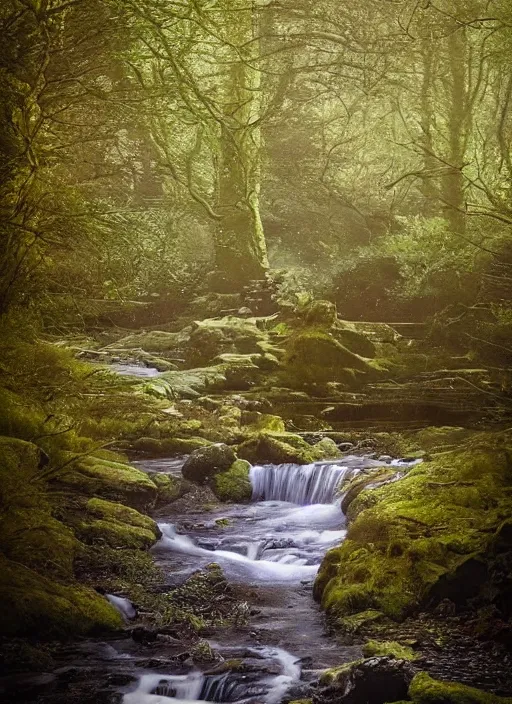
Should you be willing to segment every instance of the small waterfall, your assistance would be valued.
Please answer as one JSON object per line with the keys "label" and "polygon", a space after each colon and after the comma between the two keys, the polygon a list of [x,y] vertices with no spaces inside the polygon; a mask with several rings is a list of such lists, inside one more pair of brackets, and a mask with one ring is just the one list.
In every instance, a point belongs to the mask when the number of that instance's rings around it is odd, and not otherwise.
{"label": "small waterfall", "polygon": [[125,598],[119,597],[115,595],[106,593],[105,596],[108,601],[120,612],[125,620],[129,620],[134,619],[137,615],[136,610],[131,601]]}
{"label": "small waterfall", "polygon": [[304,506],[314,504],[330,504],[336,499],[336,490],[349,473],[354,474],[354,468],[330,463],[316,463],[302,466],[294,464],[256,466],[251,468],[250,478],[253,489],[253,501],[271,500],[284,501]]}
{"label": "small waterfall", "polygon": [[[251,655],[262,660],[262,672],[245,673],[227,672],[216,675],[205,675],[196,670],[186,675],[146,674],[140,676],[136,689],[123,697],[122,704],[177,704],[215,702],[221,703],[246,701],[249,697],[253,702],[252,696],[257,696],[261,704],[278,704],[288,689],[301,678],[301,664],[293,655],[282,649],[263,646],[249,649]],[[265,661],[279,663],[281,672],[277,675],[265,675]]]}

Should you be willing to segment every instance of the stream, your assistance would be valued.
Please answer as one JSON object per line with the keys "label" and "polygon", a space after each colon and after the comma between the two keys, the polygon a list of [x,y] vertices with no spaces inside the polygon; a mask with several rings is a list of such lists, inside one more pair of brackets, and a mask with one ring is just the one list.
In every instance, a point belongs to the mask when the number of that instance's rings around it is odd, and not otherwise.
{"label": "stream", "polygon": [[[174,514],[161,518],[162,538],[153,549],[158,565],[178,584],[194,571],[213,562],[220,564],[229,583],[244,587],[254,609],[249,628],[239,628],[225,637],[219,636],[209,644],[225,659],[241,658],[247,660],[247,674],[204,675],[198,670],[176,674],[166,669],[139,672],[136,687],[123,695],[123,704],[169,704],[173,702],[201,701],[276,704],[284,700],[303,698],[308,692],[308,682],[314,680],[320,670],[353,660],[361,654],[358,646],[342,646],[325,634],[323,616],[311,596],[312,584],[322,558],[329,548],[340,543],[345,535],[345,522],[337,490],[344,482],[358,473],[384,464],[367,457],[350,456],[341,461],[303,466],[291,465],[252,467],[253,502],[245,505],[225,505],[220,509]],[[146,460],[136,464],[146,471],[179,473],[183,460]],[[388,461],[399,470],[400,461]]]}
{"label": "stream", "polygon": [[[204,637],[218,660],[199,666],[178,637],[162,635],[148,643],[135,637],[135,630],[146,631],[136,619],[136,608],[122,595],[106,594],[106,598],[121,612],[129,628],[104,640],[83,640],[67,644],[58,657],[59,668],[51,673],[15,676],[0,684],[0,693],[16,693],[17,701],[46,704],[175,704],[190,702],[244,702],[248,704],[274,704],[308,698],[321,670],[355,660],[361,656],[360,646],[346,645],[326,634],[323,614],[312,599],[312,585],[325,551],[344,540],[346,522],[341,510],[342,485],[352,477],[384,465],[396,467],[396,479],[408,463],[383,457],[349,456],[342,460],[305,465],[256,466],[251,468],[252,502],[247,504],[221,504],[202,501],[200,494],[170,504],[156,512],[162,536],[151,551],[165,578],[164,591],[179,587],[191,574],[216,562],[250,615],[249,623],[211,630]],[[180,475],[185,458],[143,460],[133,463],[148,473],[163,472]]]}

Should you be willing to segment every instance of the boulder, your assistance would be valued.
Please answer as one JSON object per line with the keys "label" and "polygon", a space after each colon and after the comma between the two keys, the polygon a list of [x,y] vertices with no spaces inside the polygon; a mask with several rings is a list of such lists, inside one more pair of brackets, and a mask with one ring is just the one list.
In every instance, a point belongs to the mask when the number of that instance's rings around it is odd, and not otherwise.
{"label": "boulder", "polygon": [[78,536],[86,543],[107,545],[114,548],[129,549],[147,549],[153,546],[161,535],[157,524],[150,518],[127,506],[97,498],[88,500],[86,507],[87,514],[86,519],[81,521],[77,527]]}
{"label": "boulder", "polygon": [[382,704],[406,699],[409,686],[414,676],[414,670],[408,661],[387,657],[373,657],[371,658],[350,663],[324,673],[320,680],[320,687],[315,692],[313,698],[313,704],[341,703],[346,704]]}
{"label": "boulder", "polygon": [[187,492],[188,487],[186,482],[177,477],[167,473],[161,473],[157,472],[151,474],[151,478],[157,487],[158,494],[157,497],[157,505],[163,505],[171,503]]}
{"label": "boulder", "polygon": [[157,495],[157,488],[146,473],[127,464],[105,460],[95,456],[87,456],[79,459],[66,467],[51,480],[55,483],[82,494],[96,496],[113,501],[117,501],[140,510],[144,510],[153,505]]}
{"label": "boulder", "polygon": [[310,302],[300,310],[300,314],[307,324],[313,326],[320,326],[328,328],[334,325],[337,319],[337,313],[336,306],[333,302],[325,300],[316,300]]}
{"label": "boulder", "polygon": [[201,484],[203,484],[214,475],[218,472],[229,469],[237,459],[233,450],[226,445],[219,443],[195,450],[187,459],[182,468],[182,474],[185,479]]}
{"label": "boulder", "polygon": [[333,335],[328,331],[316,329],[308,329],[299,332],[291,337],[287,345],[286,356],[284,361],[286,381],[293,388],[299,388],[305,385],[333,382],[338,382],[348,387],[354,387],[358,385],[360,379],[375,378],[379,376],[380,370],[362,357],[352,352],[335,339]]}
{"label": "boulder", "polygon": [[299,436],[291,433],[266,431],[258,434],[241,444],[238,448],[238,455],[254,464],[285,464],[289,463],[305,465],[318,461],[338,458],[342,455],[333,440],[326,438],[322,439],[315,445],[311,445]]}
{"label": "boulder", "polygon": [[250,480],[250,463],[242,459],[237,459],[227,470],[216,473],[213,477],[212,482],[212,488],[216,496],[222,501],[228,501],[240,503],[250,501],[252,494],[252,486]]}
{"label": "boulder", "polygon": [[144,436],[130,443],[130,449],[134,451],[143,453],[155,457],[165,457],[187,455],[197,449],[208,446],[211,444],[208,440],[198,437],[176,438],[177,437],[167,438],[153,438]]}
{"label": "boulder", "polygon": [[123,624],[123,620],[119,612],[103,597],[91,590],[74,583],[63,584],[43,576],[17,562],[11,562],[0,555],[0,601],[2,605],[2,635],[7,636],[27,636],[44,634],[45,638],[72,637],[121,628]]}
{"label": "boulder", "polygon": [[360,493],[351,503],[348,512],[350,523],[345,541],[325,554],[315,582],[314,594],[335,622],[365,609],[377,609],[390,618],[400,620],[426,606],[448,599],[460,606],[477,597],[483,603],[499,603],[492,595],[494,589],[503,589],[494,580],[495,532],[512,509],[510,493],[511,467],[506,434],[489,433],[484,441],[480,435],[474,445],[458,451],[443,453],[410,469],[402,479]]}

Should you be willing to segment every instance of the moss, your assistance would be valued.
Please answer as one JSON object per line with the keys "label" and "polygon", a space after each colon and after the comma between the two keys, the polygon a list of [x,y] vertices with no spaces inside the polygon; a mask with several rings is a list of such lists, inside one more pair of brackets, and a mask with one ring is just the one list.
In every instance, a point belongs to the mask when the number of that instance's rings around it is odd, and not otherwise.
{"label": "moss", "polygon": [[323,671],[320,677],[319,683],[323,686],[329,686],[342,679],[350,673],[354,667],[362,663],[362,659],[345,663],[337,667],[328,669]]}
{"label": "moss", "polygon": [[175,438],[177,437],[166,438],[141,437],[130,443],[130,449],[139,452],[155,457],[163,457],[187,455],[199,448],[209,446],[211,442],[199,437]]}
{"label": "moss", "polygon": [[354,500],[358,497],[360,493],[370,485],[375,486],[390,479],[396,475],[397,468],[383,467],[363,475],[357,475],[347,486],[343,487],[343,497],[341,507],[344,514],[350,516],[349,512],[350,506]]}
{"label": "moss", "polygon": [[301,388],[306,385],[335,381],[350,386],[358,385],[357,377],[377,378],[379,374],[374,365],[362,357],[352,352],[335,339],[329,331],[314,328],[301,331],[291,337],[288,343],[285,361],[285,379],[292,388]]}
{"label": "moss", "polygon": [[246,460],[238,459],[226,470],[218,473],[213,477],[212,484],[213,490],[218,498],[222,501],[230,501],[239,503],[249,501],[252,495],[252,486],[249,478],[250,464]]}
{"label": "moss", "polygon": [[496,449],[477,445],[465,451],[446,453],[415,467],[401,480],[373,490],[363,490],[350,506],[349,515],[352,520],[345,542],[338,548],[328,552],[319,571],[315,585],[315,595],[334,617],[342,617],[362,608],[354,597],[366,594],[372,606],[393,618],[400,619],[429,602],[448,598],[462,604],[475,597],[485,598],[485,585],[492,575],[492,545],[495,531],[503,519],[511,513],[511,498],[505,487],[510,485],[511,467],[508,453],[492,440]]}
{"label": "moss", "polygon": [[363,653],[364,657],[383,656],[412,661],[418,658],[416,653],[410,647],[401,645],[400,643],[393,641],[381,641],[369,640],[363,647]]}
{"label": "moss", "polygon": [[163,373],[160,378],[168,382],[172,390],[172,396],[176,398],[195,399],[212,390],[221,390],[225,388],[226,384],[226,379],[225,370],[223,365],[217,365],[215,366],[167,372]]}
{"label": "moss", "polygon": [[338,458],[341,454],[336,445],[332,440],[326,438],[313,446],[309,444],[299,436],[289,433],[263,432],[247,440],[238,447],[237,454],[253,464],[267,463],[278,464],[292,463],[299,464],[309,464],[316,461]]}
{"label": "moss", "polygon": [[105,544],[111,547],[129,549],[146,549],[152,546],[160,536],[160,532],[156,523],[150,518],[129,507],[96,498],[92,498],[87,503],[86,508],[91,517],[89,521],[82,521],[79,526],[79,535],[85,542]]}
{"label": "moss", "polygon": [[243,413],[241,418],[243,425],[247,426],[247,430],[251,432],[270,432],[285,433],[285,424],[283,420],[280,416],[260,413],[255,411],[252,411]]}
{"label": "moss", "polygon": [[97,495],[110,500],[118,501],[134,507],[143,509],[153,504],[156,498],[157,492],[156,486],[144,472],[126,464],[104,460],[97,457],[88,456],[78,460],[58,474],[54,481],[85,495]]}
{"label": "moss", "polygon": [[47,638],[88,634],[102,630],[110,630],[122,627],[123,623],[120,614],[102,597],[93,591],[78,585],[64,585],[49,579],[19,564],[0,558],[0,600],[2,604],[3,618],[2,629],[5,636],[19,636],[36,634]]}
{"label": "moss", "polygon": [[167,504],[176,500],[186,492],[186,483],[179,478],[166,473],[151,473],[151,478],[157,487],[158,494],[157,497],[157,504]]}
{"label": "moss", "polygon": [[76,545],[76,540],[72,531],[62,523],[51,516],[48,511],[40,508],[12,508],[2,514],[0,521],[0,546],[3,553],[7,558],[28,566],[37,571],[63,578],[73,574],[73,562]]}
{"label": "moss", "polygon": [[142,350],[155,353],[162,355],[174,354],[175,350],[182,342],[185,338],[183,334],[155,330],[151,331],[138,333],[127,336],[104,348],[104,350]]}
{"label": "moss", "polygon": [[512,704],[512,698],[506,698],[458,683],[437,681],[424,672],[417,673],[411,683],[408,691],[409,696],[415,704]]}
{"label": "moss", "polygon": [[351,615],[340,618],[337,621],[338,628],[344,632],[352,634],[356,634],[363,628],[366,626],[383,620],[385,616],[382,612],[373,609],[369,609]]}

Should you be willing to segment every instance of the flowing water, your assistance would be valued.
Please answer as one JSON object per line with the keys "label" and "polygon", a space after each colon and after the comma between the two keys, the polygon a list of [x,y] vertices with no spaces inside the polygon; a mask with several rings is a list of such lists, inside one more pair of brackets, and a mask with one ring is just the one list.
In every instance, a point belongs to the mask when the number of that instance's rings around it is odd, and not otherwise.
{"label": "flowing water", "polygon": [[[245,505],[225,505],[221,511],[190,513],[170,516],[159,524],[163,536],[153,550],[159,564],[175,583],[179,583],[194,571],[213,562],[220,564],[229,582],[245,587],[253,603],[257,605],[250,627],[238,629],[234,644],[232,631],[227,641],[217,640],[212,645],[226,659],[242,656],[261,663],[250,676],[227,672],[220,675],[205,675],[198,671],[175,675],[166,671],[141,673],[134,689],[124,695],[123,704],[167,704],[192,701],[239,702],[278,704],[285,695],[301,698],[305,684],[320,669],[351,660],[360,655],[357,647],[341,646],[325,635],[322,616],[311,596],[312,584],[325,551],[341,542],[345,535],[345,520],[340,508],[340,494],[344,483],[358,473],[368,471],[385,463],[366,457],[351,456],[341,461],[308,465],[257,466],[252,468],[250,476],[253,489],[253,502]],[[179,472],[183,459],[143,461],[138,465],[147,471]],[[401,464],[390,459],[386,463],[396,465],[398,477]]]}
{"label": "flowing water", "polygon": [[[208,644],[224,663],[237,662],[242,666],[210,664],[210,670],[196,666],[179,640],[160,640],[141,646],[134,637],[115,637],[108,642],[86,641],[67,646],[60,669],[52,674],[36,676],[32,682],[24,675],[23,686],[45,687],[51,690],[47,699],[36,699],[43,704],[63,704],[58,692],[66,692],[66,704],[97,702],[101,704],[174,704],[194,702],[244,702],[248,704],[273,704],[311,696],[310,683],[317,679],[319,670],[353,660],[360,656],[359,646],[345,646],[326,635],[322,613],[312,599],[312,584],[325,552],[345,538],[345,520],[340,507],[343,484],[353,476],[386,464],[396,466],[397,478],[401,472],[400,463],[385,457],[378,461],[369,457],[350,456],[340,461],[306,465],[257,466],[251,469],[253,501],[244,505],[203,506],[197,497],[170,505],[160,511],[162,537],[153,549],[155,559],[166,576],[168,589],[182,584],[189,575],[213,562],[218,563],[240,599],[246,600],[250,623],[212,631]],[[184,458],[140,461],[137,465],[149,473],[156,471],[180,474]],[[130,601],[119,595],[105,594],[106,598],[120,611],[127,624],[137,624],[137,612]],[[0,685],[0,694],[18,689],[20,684],[17,679]],[[73,697],[74,677],[79,694]]]}

